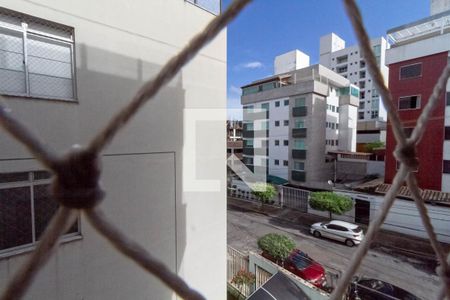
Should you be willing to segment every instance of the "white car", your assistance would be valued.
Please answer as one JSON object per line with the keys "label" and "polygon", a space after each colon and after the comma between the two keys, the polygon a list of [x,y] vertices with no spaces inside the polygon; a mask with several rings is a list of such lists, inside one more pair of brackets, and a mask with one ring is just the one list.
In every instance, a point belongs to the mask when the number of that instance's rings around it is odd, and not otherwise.
{"label": "white car", "polygon": [[340,241],[345,242],[346,245],[351,247],[355,245],[360,243],[364,236],[363,230],[357,225],[348,222],[333,220],[329,222],[321,222],[311,225],[310,232],[316,237],[325,237],[336,240]]}

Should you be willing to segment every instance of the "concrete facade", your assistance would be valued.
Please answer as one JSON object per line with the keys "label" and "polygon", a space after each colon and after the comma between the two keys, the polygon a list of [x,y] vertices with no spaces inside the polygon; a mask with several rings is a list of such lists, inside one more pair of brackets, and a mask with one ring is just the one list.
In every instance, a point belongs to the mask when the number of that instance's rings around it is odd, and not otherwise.
{"label": "concrete facade", "polygon": [[[287,177],[283,177],[293,184],[304,185],[310,185],[321,184],[332,178],[333,168],[333,163],[326,161],[326,153],[333,150],[356,151],[356,126],[358,99],[358,88],[350,84],[349,80],[320,65],[314,65],[308,67],[262,79],[244,86],[241,101],[244,106],[244,120],[249,126],[244,126],[244,139],[251,141],[246,151],[244,141],[244,162],[252,168],[263,167],[260,163],[269,161],[268,175],[279,175],[270,173],[274,171],[275,159],[280,165],[284,160],[288,160],[288,164],[283,171],[283,175],[287,173]],[[257,140],[257,118],[252,110],[268,108],[267,116],[260,113],[261,118],[268,122],[267,138],[262,139],[268,146],[268,150],[263,157],[259,157],[257,148],[262,147],[265,143]],[[288,138],[288,145],[283,145],[283,139]],[[287,126],[283,126],[287,118]],[[283,105],[288,102],[288,106]]]}
{"label": "concrete facade", "polygon": [[[226,32],[223,31],[138,113],[132,121],[124,128],[102,154],[103,171],[101,180],[107,196],[100,206],[117,226],[209,299],[226,299],[226,142],[225,119],[199,126],[196,136],[184,130],[184,109],[207,108],[226,109]],[[2,104],[10,108],[13,114],[55,151],[64,152],[75,144],[85,145],[134,94],[144,81],[149,79],[197,33],[215,16],[211,13],[183,0],[168,1],[162,0],[124,2],[120,1],[29,1],[3,0],[1,6],[34,17],[72,27],[75,35],[74,49],[75,53],[76,97],[74,101],[66,101],[6,96]],[[24,299],[176,299],[175,294],[156,279],[119,254],[87,224],[81,216],[80,232],[76,237],[63,243],[37,277]],[[2,132],[0,136],[0,173],[26,172],[43,169],[20,144]],[[0,291],[27,258],[34,245],[29,245],[14,251],[2,251],[0,257]],[[221,189],[212,192],[188,191],[188,180],[195,177],[219,180]],[[196,160],[196,170],[186,169],[188,160]],[[194,150],[185,145],[195,145],[198,157],[186,157]]]}

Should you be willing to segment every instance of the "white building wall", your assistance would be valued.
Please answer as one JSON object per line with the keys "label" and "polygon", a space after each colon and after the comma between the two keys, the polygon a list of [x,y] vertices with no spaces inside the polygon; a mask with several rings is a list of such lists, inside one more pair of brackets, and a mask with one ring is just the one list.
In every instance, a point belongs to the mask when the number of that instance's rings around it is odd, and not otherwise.
{"label": "white building wall", "polygon": [[[289,141],[289,124],[285,126],[284,122],[286,119],[289,123],[289,105],[284,106],[284,101],[290,98],[281,98],[281,99],[270,100],[269,129],[269,174],[283,178],[287,180],[288,178],[288,166],[284,166],[283,161],[288,161],[288,145],[284,145],[284,141]],[[275,146],[275,140],[279,140],[279,146]],[[279,160],[279,165],[275,165],[275,159]],[[279,121],[279,126],[275,126],[275,121]],[[276,108],[276,102],[279,102],[279,106]]]}
{"label": "white building wall", "polygon": [[357,107],[350,105],[343,105],[345,106],[340,106],[339,111],[340,120],[339,131],[339,150],[349,151],[354,152],[356,151],[356,143],[357,123],[356,119],[357,113]]}
{"label": "white building wall", "polygon": [[275,75],[292,71],[307,67],[310,65],[310,57],[304,53],[298,50],[295,50],[288,52],[275,57],[274,64],[274,73]]}
{"label": "white building wall", "polygon": [[[225,118],[199,127],[196,136],[183,130],[184,108],[226,108],[226,31],[223,31],[141,110],[105,150],[102,157],[103,172],[101,180],[106,192],[106,198],[100,205],[110,219],[131,238],[137,241],[208,299],[226,299],[226,179],[225,158],[226,141]],[[144,81],[150,78],[197,33],[214,18],[212,14],[185,1],[139,0],[131,2],[104,0],[57,1],[51,0],[31,1],[3,0],[3,7],[75,28],[76,67],[78,102],[67,102],[14,98],[8,97],[4,102],[21,121],[58,153],[63,153],[74,144],[85,145],[134,94]],[[46,266],[38,275],[25,299],[176,299],[173,291],[116,251],[81,218],[81,238],[60,245]],[[43,169],[20,144],[0,133],[0,172],[14,172]],[[25,251],[0,257],[0,291],[30,254]],[[208,192],[198,191],[187,191],[189,180],[196,178],[219,180],[220,190]],[[196,160],[196,170],[183,168],[187,159]],[[197,157],[187,157],[193,148],[195,144]]]}
{"label": "white building wall", "polygon": [[[367,65],[363,66],[360,64],[364,60],[358,45],[345,47],[345,42],[339,42],[346,48],[336,47],[331,47],[330,38],[342,40],[333,33],[328,35],[321,37],[320,48],[320,63],[343,76],[349,79],[351,83],[359,87],[361,91],[361,104],[358,112],[363,112],[363,117],[362,121],[378,119],[387,121],[387,113],[383,103],[377,92],[374,92],[375,88],[370,75],[367,69]],[[383,37],[370,40],[372,46],[381,45],[380,62],[380,70],[384,77],[386,84],[388,79],[388,67],[385,66],[385,54],[388,44]],[[338,58],[347,56],[347,61],[338,63]],[[338,72],[343,67],[348,69],[344,72]],[[378,117],[371,117],[376,110]]]}
{"label": "white building wall", "polygon": [[[334,129],[326,126],[326,140],[333,141],[334,145],[328,143],[328,144],[324,141],[326,144],[325,148],[327,152],[331,150],[336,150],[340,149],[340,144],[336,145],[336,140],[340,141],[339,140],[339,131],[336,127],[336,123],[340,125],[339,115],[339,98],[336,93],[336,89],[330,89],[329,94],[326,99],[327,106],[326,115],[326,122],[334,124]],[[329,105],[333,106],[335,111],[330,109]]]}

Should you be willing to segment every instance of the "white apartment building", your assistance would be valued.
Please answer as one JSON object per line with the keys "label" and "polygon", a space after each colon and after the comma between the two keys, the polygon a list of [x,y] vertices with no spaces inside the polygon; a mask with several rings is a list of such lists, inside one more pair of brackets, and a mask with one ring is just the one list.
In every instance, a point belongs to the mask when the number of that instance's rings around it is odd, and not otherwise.
{"label": "white apartment building", "polygon": [[[323,183],[332,178],[332,162],[326,158],[329,152],[338,151],[351,152],[356,150],[356,126],[359,89],[355,86],[350,84],[349,80],[320,65],[309,66],[309,57],[305,59],[306,55],[296,50],[280,56],[275,59],[275,68],[279,73],[267,78],[255,81],[242,87],[243,91],[241,101],[244,106],[244,129],[243,133],[244,143],[243,156],[244,162],[250,169],[265,168],[268,175],[273,175],[287,180],[292,183],[302,185],[311,185]],[[300,65],[300,69],[292,69]]]}
{"label": "white apartment building", "polygon": [[[128,102],[142,84],[156,75],[165,63],[177,53],[219,13],[220,1],[150,0],[123,1],[115,0],[43,1],[1,0],[0,7],[0,105],[5,106],[49,147],[58,153],[65,153],[75,144],[86,145],[114,114]],[[225,118],[209,123],[202,122],[195,134],[184,127],[186,110],[201,108],[226,109],[226,31],[223,31],[147,104],[117,136],[101,155],[102,171],[101,182],[107,196],[100,205],[110,219],[131,238],[139,243],[208,299],[226,299],[226,141]],[[61,240],[53,256],[37,276],[25,299],[67,300],[78,299],[178,299],[174,293],[157,279],[120,254],[81,217]],[[48,189],[51,175],[36,161],[24,147],[0,129],[0,293],[32,251],[57,205],[49,196]],[[203,180],[216,180],[220,189],[208,191],[193,189],[189,185],[197,176]],[[189,164],[196,160],[195,169]],[[198,153],[193,158],[189,153]]]}
{"label": "white apartment building", "polygon": [[[320,64],[325,66],[336,72],[344,77],[349,79],[351,83],[360,88],[360,103],[358,111],[358,144],[362,144],[375,141],[385,141],[385,123],[387,120],[387,112],[377,91],[374,86],[363,57],[358,45],[346,47],[344,40],[334,33],[331,33],[320,38]],[[370,41],[380,69],[386,81],[388,80],[388,67],[385,66],[385,53],[389,46],[384,37],[379,37]]]}

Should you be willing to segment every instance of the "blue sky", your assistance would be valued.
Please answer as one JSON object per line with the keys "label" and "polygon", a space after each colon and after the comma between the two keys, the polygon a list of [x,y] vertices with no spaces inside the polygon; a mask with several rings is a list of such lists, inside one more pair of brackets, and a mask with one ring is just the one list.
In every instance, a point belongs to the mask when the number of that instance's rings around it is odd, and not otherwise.
{"label": "blue sky", "polygon": [[[334,32],[346,41],[347,47],[356,44],[355,37],[341,0],[254,0],[228,27],[228,51],[227,82],[228,108],[240,108],[240,86],[250,82],[273,74],[273,60],[275,56],[297,48],[310,56],[311,65],[318,62],[319,42],[320,37],[329,33]],[[367,30],[371,38],[385,36],[388,29],[423,18],[429,15],[429,0],[359,0],[358,3],[362,12]],[[229,113],[230,118],[241,118],[241,114]],[[232,0],[222,0],[225,8]]]}

